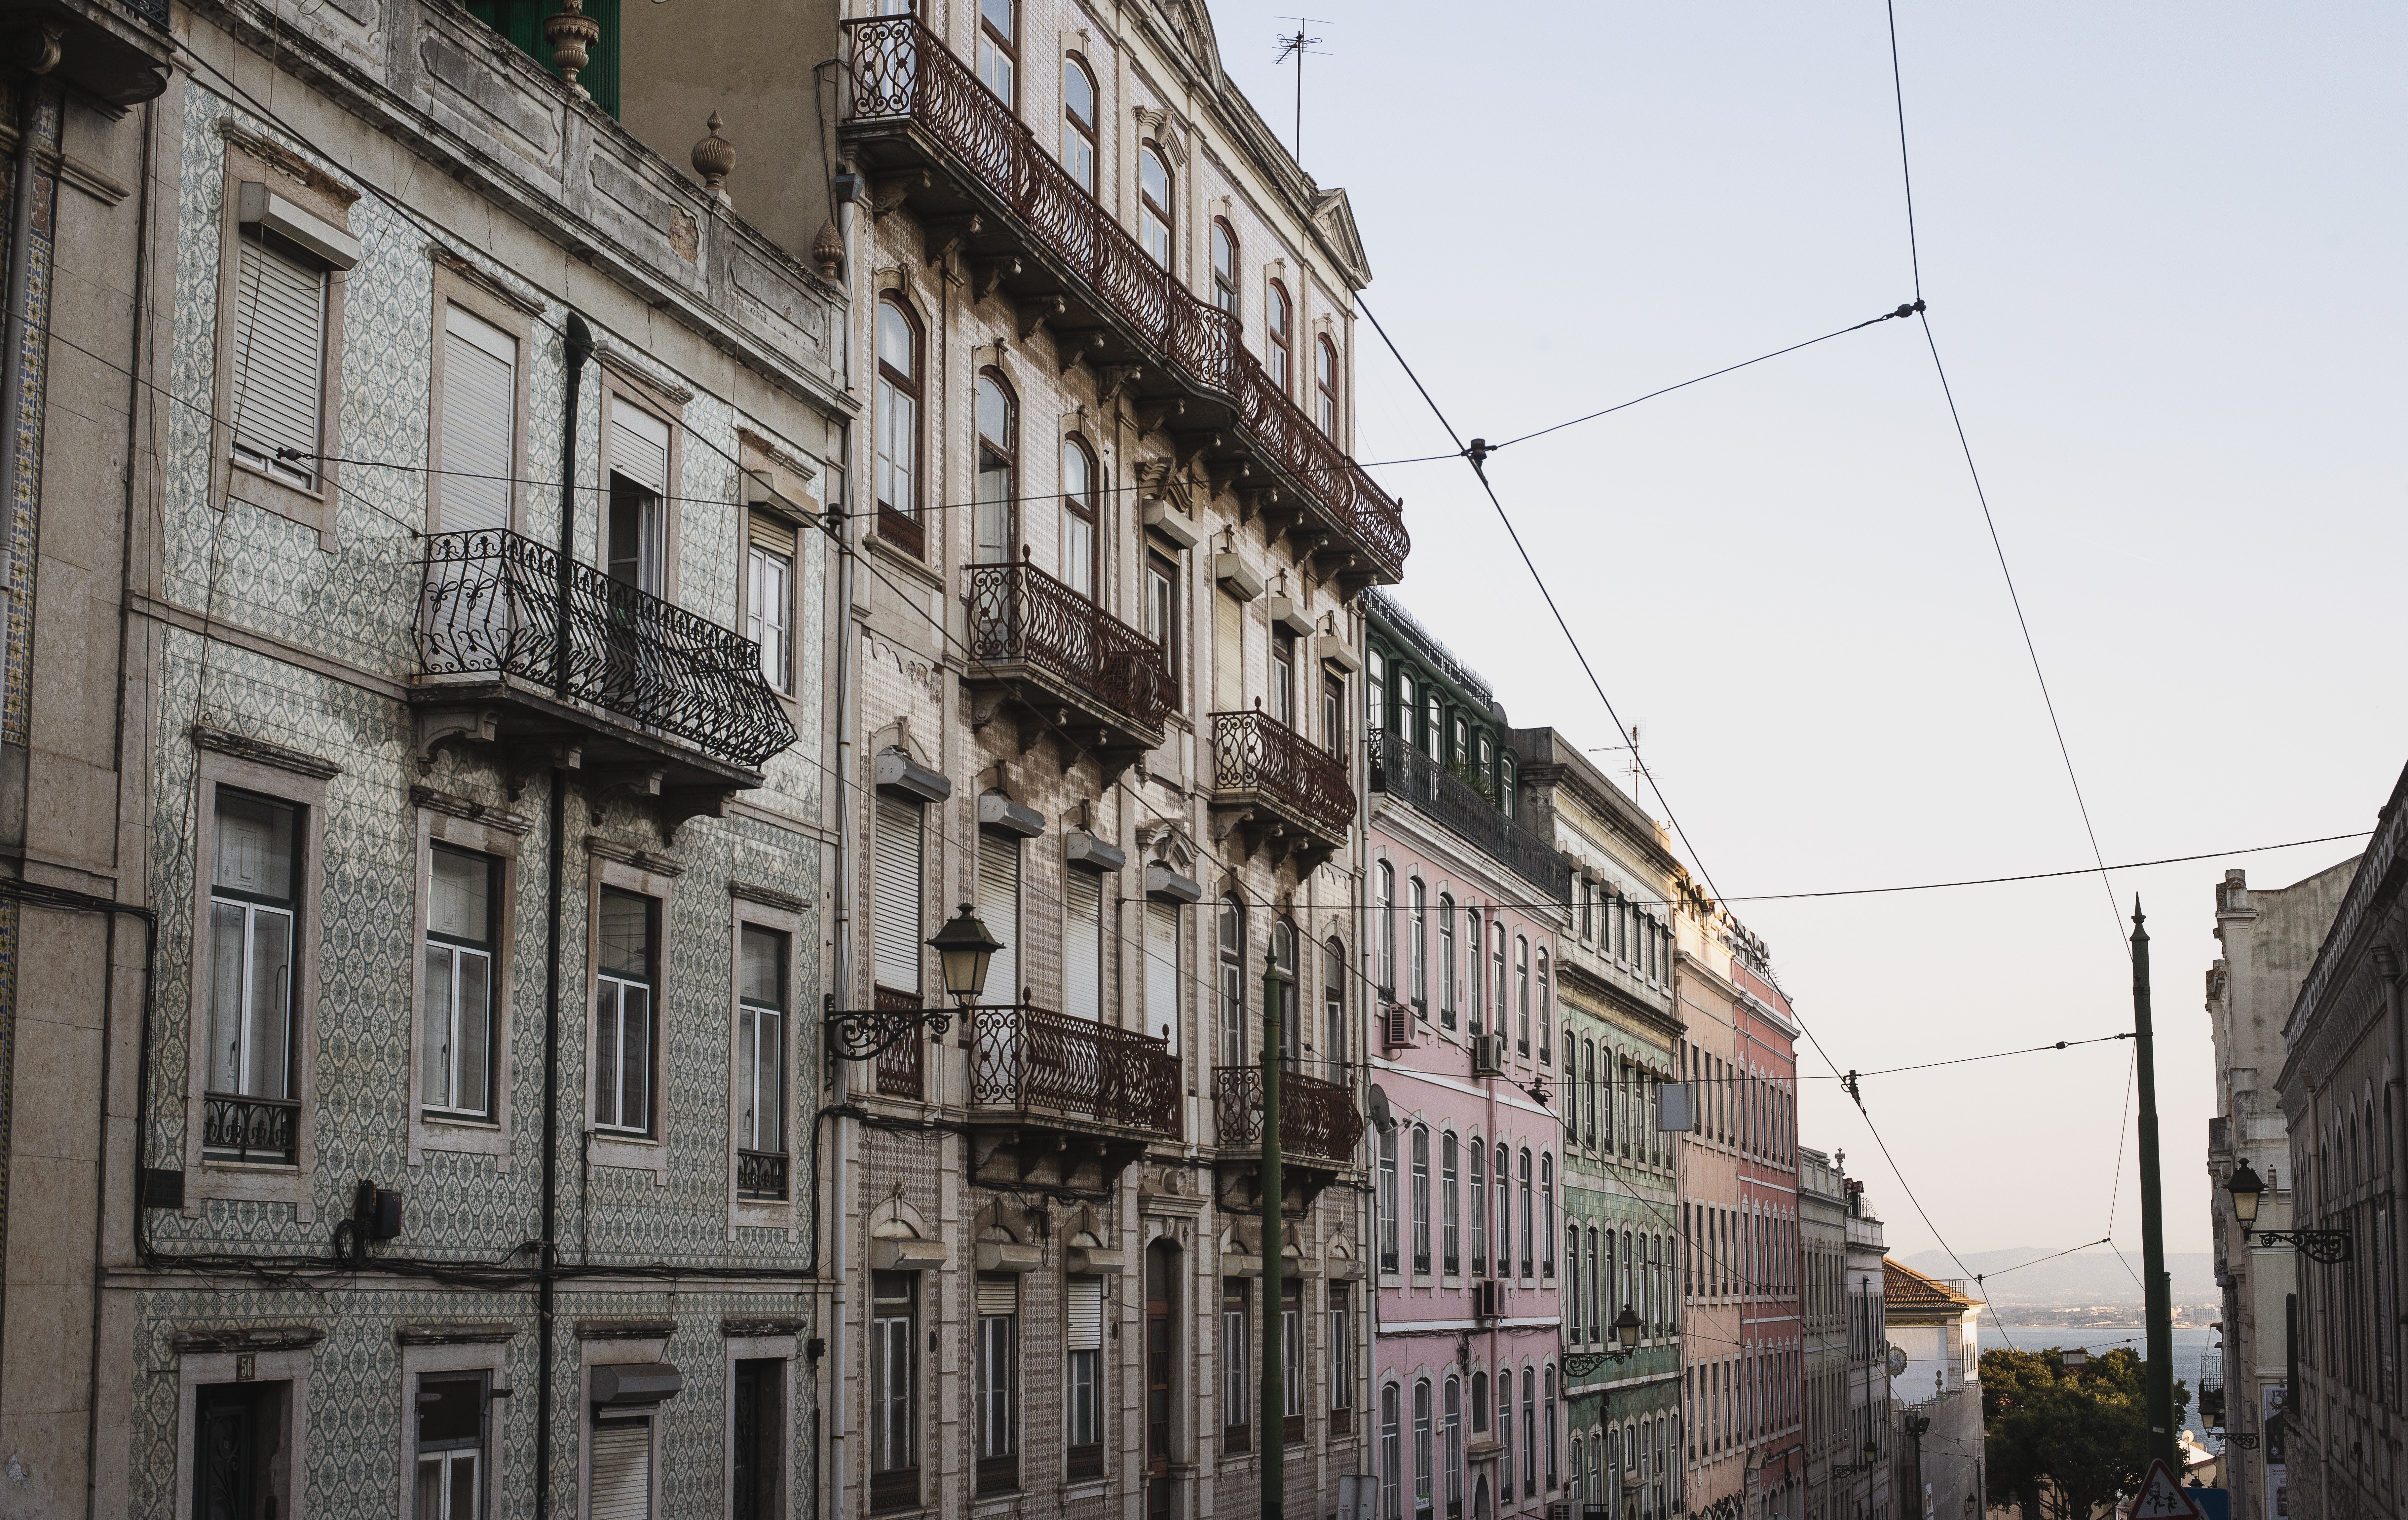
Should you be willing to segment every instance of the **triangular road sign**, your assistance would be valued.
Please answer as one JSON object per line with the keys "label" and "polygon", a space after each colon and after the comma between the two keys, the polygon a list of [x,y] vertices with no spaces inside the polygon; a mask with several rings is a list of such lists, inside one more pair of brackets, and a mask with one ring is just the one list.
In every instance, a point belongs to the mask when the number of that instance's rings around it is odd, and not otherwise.
{"label": "triangular road sign", "polygon": [[2143,1486],[2128,1513],[2132,1520],[2207,1520],[2204,1512],[2181,1484],[2166,1461],[2160,1457],[2153,1462]]}

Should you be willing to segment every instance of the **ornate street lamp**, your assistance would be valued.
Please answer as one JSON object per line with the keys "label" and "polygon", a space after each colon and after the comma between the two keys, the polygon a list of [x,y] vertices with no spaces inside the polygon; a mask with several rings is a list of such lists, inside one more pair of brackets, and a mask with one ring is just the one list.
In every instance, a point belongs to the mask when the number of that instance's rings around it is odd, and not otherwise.
{"label": "ornate street lamp", "polygon": [[2232,1201],[2235,1217],[2242,1226],[2245,1241],[2254,1240],[2269,1245],[2291,1245],[2315,1262],[2329,1265],[2350,1261],[2353,1254],[2351,1237],[2345,1229],[2300,1229],[2258,1232],[2252,1230],[2266,1186],[2243,1157],[2226,1184]]}
{"label": "ornate street lamp", "polygon": [[1627,1356],[1636,1350],[1643,1326],[1632,1306],[1627,1304],[1612,1325],[1623,1355]]}
{"label": "ornate street lamp", "polygon": [[1635,1354],[1644,1330],[1644,1324],[1632,1306],[1627,1305],[1610,1325],[1618,1350],[1584,1353],[1569,1353],[1561,1358],[1568,1378],[1586,1377],[1606,1362],[1623,1362]]}
{"label": "ornate street lamp", "polygon": [[[870,1060],[925,1028],[932,1036],[941,1036],[950,1028],[950,1015],[942,1010],[912,1009],[838,1011],[831,993],[824,1004],[825,1040],[831,1057],[848,1061]],[[1002,946],[975,914],[970,904],[960,904],[956,918],[947,922],[925,944],[939,953],[944,989],[967,1017],[982,990],[992,956]]]}

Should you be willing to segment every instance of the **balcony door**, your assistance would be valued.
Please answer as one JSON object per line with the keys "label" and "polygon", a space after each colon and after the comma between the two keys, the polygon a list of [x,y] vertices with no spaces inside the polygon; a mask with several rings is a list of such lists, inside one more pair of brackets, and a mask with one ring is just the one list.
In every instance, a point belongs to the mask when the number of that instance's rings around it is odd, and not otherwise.
{"label": "balcony door", "polygon": [[642,710],[641,695],[652,684],[655,641],[647,636],[652,623],[649,601],[666,595],[670,434],[666,423],[623,403],[610,408],[609,486],[600,548],[609,584],[600,629],[605,668],[604,701],[614,708]]}

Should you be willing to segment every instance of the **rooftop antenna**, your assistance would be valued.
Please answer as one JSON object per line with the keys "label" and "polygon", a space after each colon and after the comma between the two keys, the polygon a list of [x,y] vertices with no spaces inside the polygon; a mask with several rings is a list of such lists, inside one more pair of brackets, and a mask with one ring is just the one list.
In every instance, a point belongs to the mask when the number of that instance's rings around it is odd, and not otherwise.
{"label": "rooftop antenna", "polygon": [[1306,36],[1306,23],[1328,24],[1324,19],[1297,16],[1279,17],[1297,22],[1297,31],[1292,35],[1281,35],[1275,38],[1281,46],[1274,65],[1285,63],[1293,56],[1297,61],[1294,151],[1297,165],[1301,168],[1301,150],[1302,58],[1307,52],[1320,47],[1323,38]]}
{"label": "rooftop antenna", "polygon": [[1633,799],[1637,798],[1641,780],[1646,775],[1640,754],[1641,732],[1640,727],[1635,722],[1628,730],[1629,745],[1593,747],[1589,753],[1627,753],[1630,757],[1627,769],[1629,779],[1628,793]]}

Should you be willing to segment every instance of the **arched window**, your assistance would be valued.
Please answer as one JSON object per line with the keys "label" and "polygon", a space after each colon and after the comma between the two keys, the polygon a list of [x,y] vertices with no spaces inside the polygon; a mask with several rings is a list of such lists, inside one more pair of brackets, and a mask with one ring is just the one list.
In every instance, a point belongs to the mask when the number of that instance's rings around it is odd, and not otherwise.
{"label": "arched window", "polygon": [[1526,1498],[1536,1497],[1539,1491],[1538,1438],[1539,1411],[1536,1393],[1536,1377],[1534,1369],[1526,1366],[1522,1370],[1522,1394],[1523,1444],[1522,1448],[1523,1491]]}
{"label": "arched window", "polygon": [[1543,1411],[1546,1488],[1553,1489],[1560,1485],[1560,1465],[1555,1369],[1550,1364],[1543,1370]]}
{"label": "arched window", "polygon": [[1426,1276],[1431,1270],[1431,1200],[1430,1138],[1426,1125],[1415,1125],[1412,1139],[1412,1271]]}
{"label": "arched window", "polygon": [[1383,1385],[1381,1398],[1380,1460],[1383,1517],[1401,1516],[1401,1483],[1400,1396],[1398,1384],[1389,1383]]}
{"label": "arched window", "polygon": [[1440,1150],[1440,1204],[1441,1210],[1440,1252],[1441,1270],[1449,1276],[1461,1272],[1460,1246],[1460,1209],[1459,1140],[1452,1129],[1442,1132]]}
{"label": "arched window", "polygon": [[978,44],[978,65],[981,81],[1008,106],[1016,106],[1017,0],[980,0],[980,29]]}
{"label": "arched window", "polygon": [[1218,913],[1218,932],[1220,984],[1221,1065],[1240,1068],[1248,1063],[1244,1048],[1245,997],[1244,953],[1246,939],[1245,914],[1241,904],[1234,896],[1223,898]]}
{"label": "arched window", "polygon": [[974,562],[983,564],[1010,564],[1015,556],[1017,475],[1016,408],[1010,392],[999,370],[982,369],[977,381],[976,420],[978,433]]}
{"label": "arched window", "polygon": [[1514,941],[1514,963],[1517,989],[1517,1052],[1526,1058],[1531,1054],[1531,994],[1529,943],[1526,937],[1516,935]]}
{"label": "arched window", "polygon": [[1240,317],[1239,289],[1237,282],[1238,245],[1234,232],[1225,220],[1215,219],[1211,227],[1211,254],[1213,306],[1234,318]]}
{"label": "arched window", "polygon": [[1395,919],[1396,885],[1394,865],[1382,859],[1376,868],[1376,905],[1378,911],[1377,979],[1383,997],[1394,999],[1397,983],[1396,972]]}
{"label": "arched window", "polygon": [[1413,745],[1417,710],[1415,695],[1417,688],[1412,675],[1409,669],[1398,667],[1396,674],[1397,724],[1394,731],[1399,743],[1409,746]]}
{"label": "arched window", "polygon": [[1062,579],[1074,590],[1093,602],[1097,593],[1099,538],[1095,485],[1096,471],[1095,462],[1083,440],[1074,437],[1064,440],[1061,457],[1062,483]]}
{"label": "arched window", "polygon": [[1317,339],[1315,371],[1316,420],[1323,432],[1335,440],[1339,426],[1338,353],[1334,343],[1326,336]]}
{"label": "arched window", "polygon": [[1598,1138],[1598,1103],[1597,1052],[1594,1040],[1583,1040],[1584,1118],[1584,1144],[1594,1150]]}
{"label": "arched window", "polygon": [[1380,1270],[1392,1275],[1399,1270],[1398,1147],[1397,1130],[1393,1127],[1379,1132],[1378,1148],[1379,1164],[1378,1195]]}
{"label": "arched window", "polygon": [[1463,1499],[1463,1444],[1460,1381],[1450,1374],[1444,1381],[1440,1438],[1444,1473],[1444,1494],[1445,1514],[1452,1520],[1461,1515]]}
{"label": "arched window", "polygon": [[1485,965],[1482,940],[1482,923],[1478,910],[1474,908],[1466,914],[1464,926],[1466,964],[1468,968],[1467,988],[1469,996],[1468,1032],[1475,1036],[1483,1034],[1485,1026]]}
{"label": "arched window", "polygon": [[1570,1442],[1570,1498],[1576,1508],[1585,1501],[1584,1479],[1584,1444],[1582,1437],[1575,1435]]}
{"label": "arched window", "polygon": [[1498,806],[1510,820],[1518,817],[1515,766],[1512,754],[1504,753],[1499,758],[1499,788]]}
{"label": "arched window", "polygon": [[1427,1516],[1431,1510],[1434,1470],[1432,1391],[1428,1379],[1416,1380],[1413,1390],[1414,1492],[1416,1516]]}
{"label": "arched window", "polygon": [[1539,1008],[1539,1058],[1541,1064],[1552,1064],[1552,1005],[1548,954],[1542,946],[1538,952],[1537,971]]}
{"label": "arched window", "polygon": [[[1508,975],[1506,957],[1506,939],[1501,920],[1492,920],[1490,926],[1492,970],[1495,991],[1495,1034],[1502,1039],[1509,1008]],[[1526,1041],[1524,1048],[1526,1054]]]}
{"label": "arched window", "polygon": [[1173,215],[1173,179],[1157,145],[1149,141],[1140,146],[1139,165],[1140,200],[1139,222],[1141,246],[1157,264],[1168,271],[1172,262]]}
{"label": "arched window", "polygon": [[1542,1275],[1553,1277],[1555,1271],[1555,1223],[1553,1159],[1551,1154],[1542,1154],[1540,1159],[1541,1219],[1541,1239],[1543,1243]]}
{"label": "arched window", "polygon": [[1426,950],[1426,886],[1417,875],[1409,882],[1410,903],[1409,943],[1411,983],[1411,997],[1417,1013],[1426,1018],[1428,1010]]}
{"label": "arched window", "polygon": [[1061,133],[1061,160],[1074,180],[1092,196],[1096,192],[1096,87],[1082,60],[1075,54],[1065,58],[1063,73],[1064,119]]}
{"label": "arched window", "polygon": [[1601,1341],[1607,1317],[1602,1300],[1606,1283],[1600,1273],[1599,1242],[1598,1231],[1593,1226],[1586,1232],[1589,1315],[1586,1336],[1590,1342]]}
{"label": "arched window", "polygon": [[1500,1369],[1497,1376],[1497,1437],[1500,1446],[1499,1468],[1500,1498],[1510,1506],[1512,1498],[1514,1454],[1513,1440],[1513,1381],[1512,1369]]}
{"label": "arched window", "polygon": [[1520,1151],[1519,1179],[1521,1227],[1519,1240],[1519,1267],[1522,1277],[1535,1276],[1536,1265],[1533,1172],[1533,1158],[1531,1151],[1526,1147]]}
{"label": "arched window", "polygon": [[1473,1277],[1485,1276],[1488,1270],[1487,1228],[1486,1149],[1480,1137],[1474,1134],[1469,1140],[1469,1229],[1470,1270]]}
{"label": "arched window", "polygon": [[1495,1148],[1494,1154],[1497,1212],[1495,1244],[1495,1277],[1505,1278],[1512,1277],[1512,1185],[1511,1151],[1501,1140]]}
{"label": "arched window", "polygon": [[1565,1322],[1569,1338],[1577,1341],[1580,1331],[1583,1280],[1579,1269],[1579,1228],[1576,1221],[1567,1221],[1566,1240],[1567,1282],[1565,1286],[1569,1306]]}
{"label": "arched window", "polygon": [[1267,365],[1272,383],[1283,396],[1290,394],[1292,305],[1281,281],[1269,281],[1267,294]]}
{"label": "arched window", "polygon": [[1325,945],[1324,986],[1325,1027],[1324,1059],[1333,1080],[1342,1080],[1341,1070],[1348,1063],[1350,1046],[1345,1011],[1345,985],[1348,968],[1345,948],[1340,940],[1334,937]]}
{"label": "arched window", "polygon": [[1281,975],[1281,1045],[1283,1070],[1297,1071],[1301,1052],[1299,938],[1292,921],[1283,918],[1273,921],[1271,946],[1274,963]]}
{"label": "arched window", "polygon": [[897,300],[881,299],[877,312],[877,348],[875,491],[882,532],[903,540],[917,553],[922,547],[917,485],[920,451],[920,330],[914,319]]}
{"label": "arched window", "polygon": [[1438,942],[1439,946],[1438,990],[1441,1026],[1452,1031],[1457,1025],[1455,991],[1457,973],[1454,899],[1450,894],[1441,894],[1439,900],[1438,916]]}

